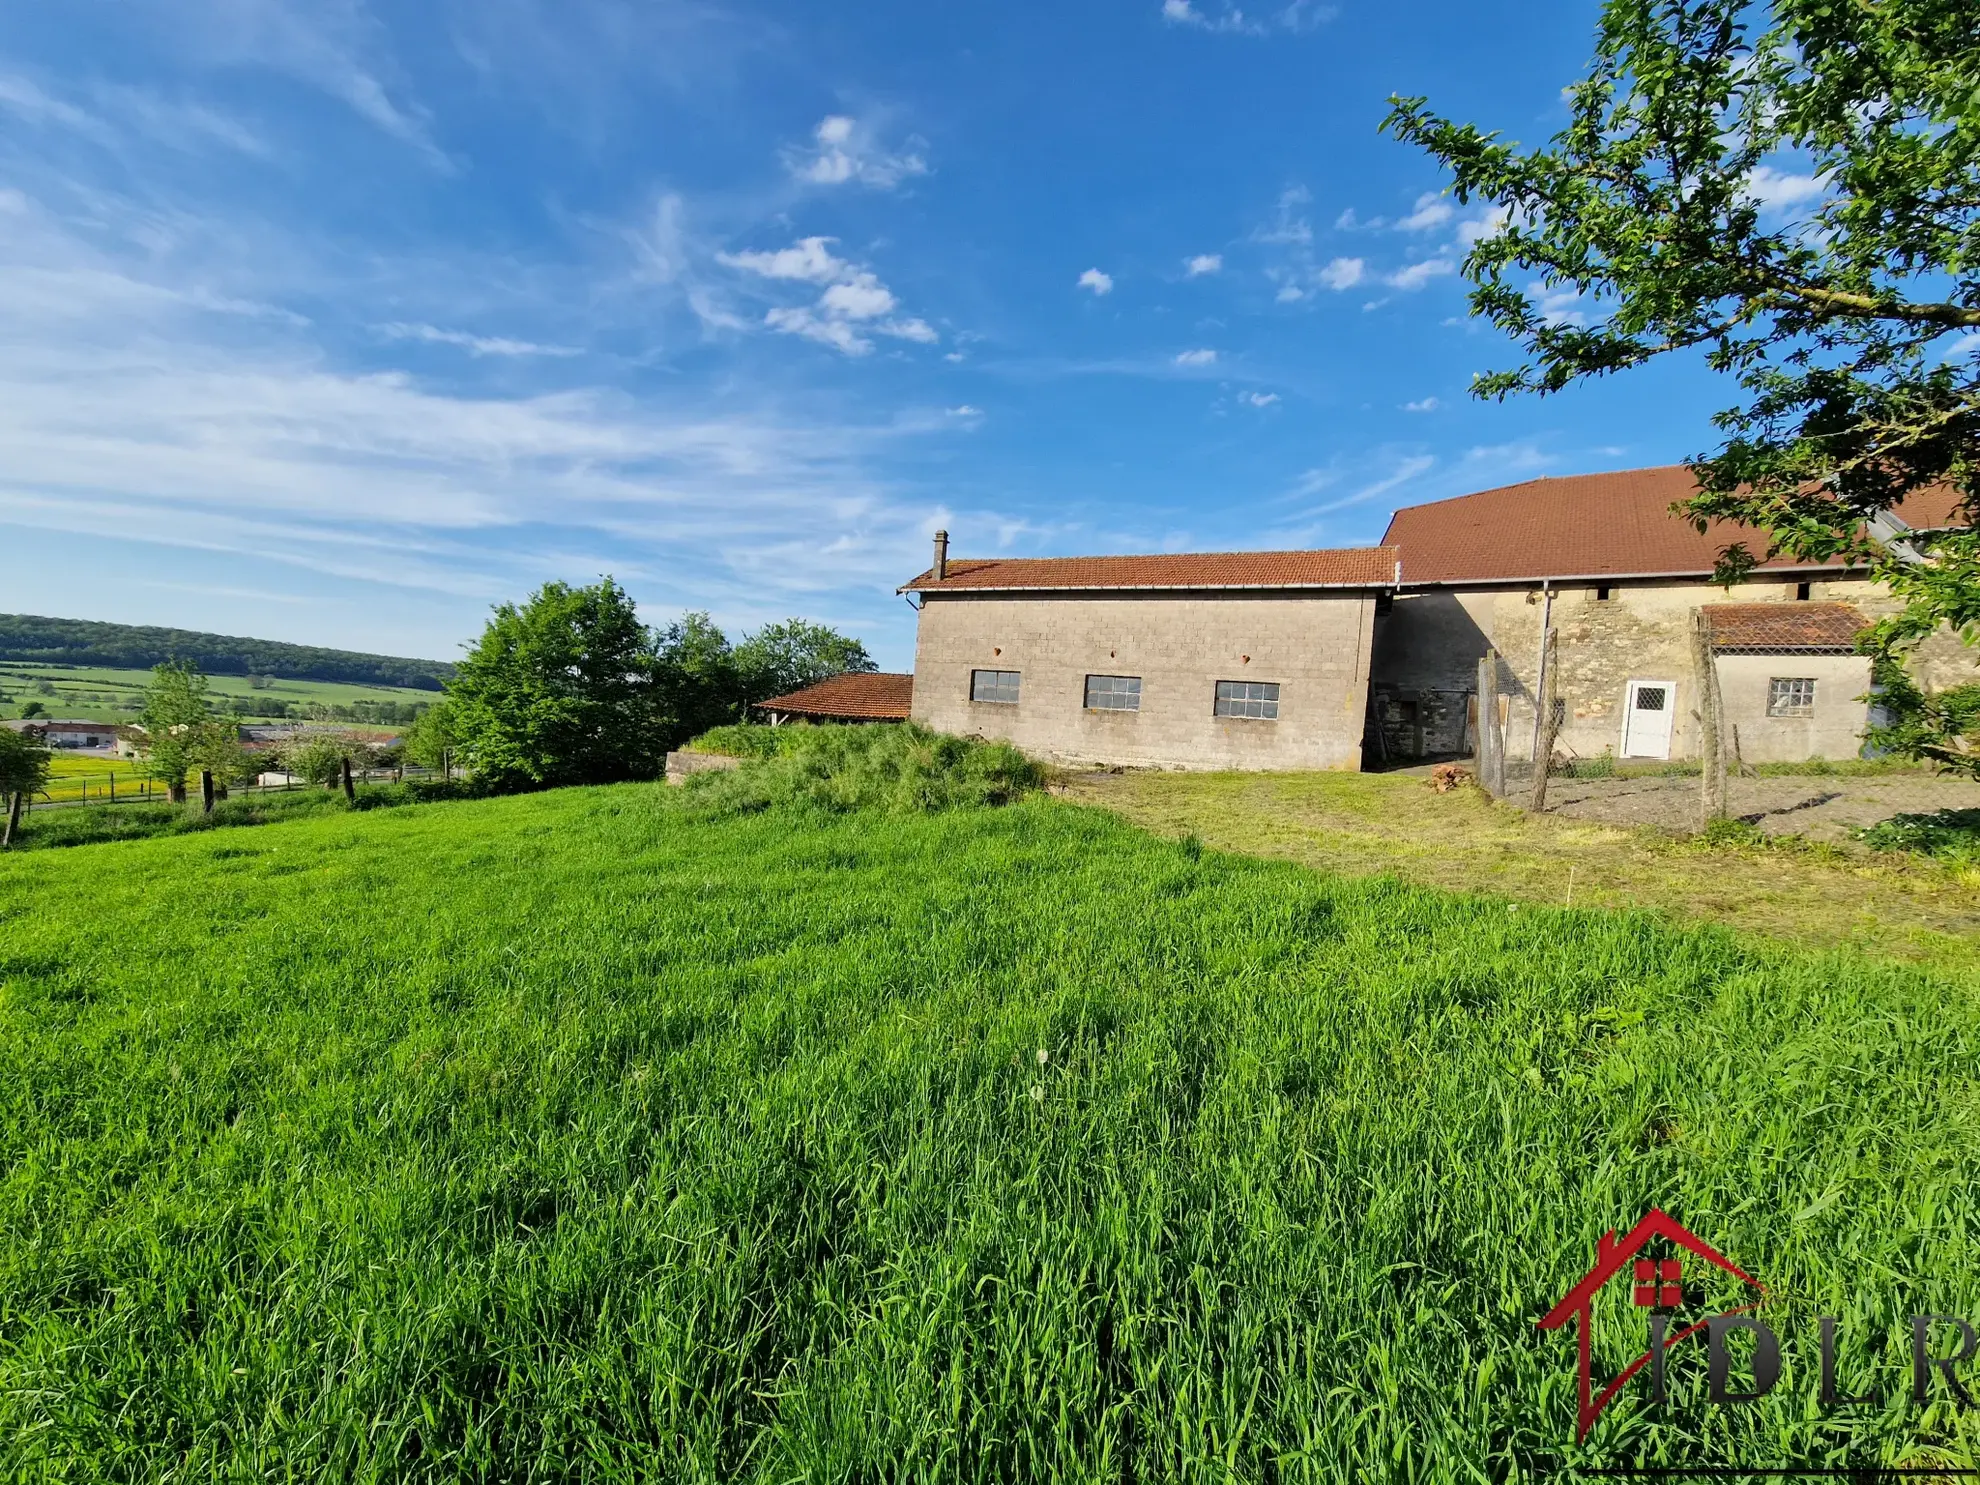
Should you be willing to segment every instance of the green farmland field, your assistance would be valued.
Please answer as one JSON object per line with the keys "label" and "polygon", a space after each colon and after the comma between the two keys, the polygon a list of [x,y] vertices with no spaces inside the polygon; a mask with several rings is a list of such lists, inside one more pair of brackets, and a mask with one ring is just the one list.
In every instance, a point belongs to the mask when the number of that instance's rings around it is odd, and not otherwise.
{"label": "green farmland field", "polygon": [[[143,691],[152,679],[149,671],[0,660],[0,691],[13,698],[0,706],[0,716],[19,717],[23,704],[39,702],[49,717],[112,722],[134,721]],[[347,707],[360,702],[430,704],[440,699],[440,692],[408,688],[273,678],[264,687],[254,688],[246,676],[209,676],[208,697],[220,708],[272,701],[288,702],[296,713],[311,704]]]}
{"label": "green farmland field", "polygon": [[[1057,800],[923,816],[765,812],[723,818],[652,785],[382,810],[0,858],[0,1475],[9,1480],[1302,1481],[1530,1479],[1591,1463],[1974,1463],[1974,1416],[1909,1404],[1909,1315],[1980,1316],[1980,976],[1781,949],[1638,915],[1536,908],[1205,852]],[[1572,1335],[1533,1324],[1587,1268],[1599,1236],[1659,1204],[1765,1283],[1786,1366],[1774,1395],[1747,1408],[1705,1407],[1698,1342],[1672,1352],[1670,1411],[1654,1416],[1634,1384],[1576,1448]],[[1814,1317],[1840,1316],[1842,1385],[1881,1381],[1888,1402],[1824,1415],[1815,1405]],[[1644,1322],[1625,1297],[1597,1313],[1597,1358],[1609,1372],[1643,1348]]]}

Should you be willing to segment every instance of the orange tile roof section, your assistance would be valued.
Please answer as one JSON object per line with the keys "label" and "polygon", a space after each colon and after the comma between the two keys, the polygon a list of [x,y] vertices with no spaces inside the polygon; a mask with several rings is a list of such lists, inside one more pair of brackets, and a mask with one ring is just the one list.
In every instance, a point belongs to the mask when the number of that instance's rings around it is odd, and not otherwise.
{"label": "orange tile roof section", "polygon": [[760,709],[806,716],[862,720],[906,720],[910,715],[913,675],[896,673],[847,673],[776,698],[754,704]]}
{"label": "orange tile roof section", "polygon": [[[1689,467],[1680,465],[1609,473],[1545,478],[1396,511],[1384,537],[1385,544],[1401,548],[1405,585],[1635,576],[1687,575],[1712,572],[1721,549],[1742,539],[1757,556],[1765,550],[1765,537],[1749,528],[1718,522],[1705,534],[1669,512],[1673,502],[1690,497],[1698,488]],[[1957,499],[1951,489],[1940,487],[1915,493],[1896,513],[1911,526],[1944,525],[1956,519]],[[1790,570],[1834,565],[1779,558],[1762,564],[1763,570]]]}
{"label": "orange tile roof section", "polygon": [[950,559],[943,578],[931,568],[897,590],[903,592],[1082,590],[1275,589],[1387,587],[1394,583],[1399,552],[1390,547],[1293,551],[1001,559]]}
{"label": "orange tile roof section", "polygon": [[1722,651],[1745,650],[1802,650],[1853,651],[1856,634],[1868,625],[1863,615],[1849,603],[1780,602],[1704,605],[1714,649]]}

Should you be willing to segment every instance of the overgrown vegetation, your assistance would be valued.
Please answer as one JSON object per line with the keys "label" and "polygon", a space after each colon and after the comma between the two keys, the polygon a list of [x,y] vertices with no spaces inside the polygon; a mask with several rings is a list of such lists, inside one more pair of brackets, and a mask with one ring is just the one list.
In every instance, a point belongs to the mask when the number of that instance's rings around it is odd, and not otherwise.
{"label": "overgrown vegetation", "polygon": [[1899,815],[1860,832],[1857,839],[1877,850],[1910,852],[1928,855],[1955,864],[1980,867],[1980,810],[1945,810],[1930,813]]}
{"label": "overgrown vegetation", "polygon": [[[496,1479],[1457,1480],[1524,1478],[1603,1462],[1973,1463],[1971,1414],[1910,1408],[1906,1316],[1980,1314],[1972,1169],[1980,1154],[1980,1003],[1964,983],[1852,958],[1757,953],[1726,933],[1601,912],[1530,909],[1185,849],[1064,803],[886,816],[781,809],[710,821],[651,784],[304,820],[259,830],[0,861],[0,1470],[16,1481],[246,1478]],[[1787,1372],[1764,1403],[1706,1410],[1697,1342],[1672,1352],[1673,1408],[1653,1418],[1632,1386],[1581,1450],[1572,1445],[1573,1340],[1532,1324],[1586,1269],[1601,1232],[1664,1206],[1771,1286]],[[1885,1389],[1886,1407],[1817,1413],[1813,1315],[1841,1314],[1841,1376]],[[1626,1295],[1596,1316],[1604,1374],[1644,1345]]]}
{"label": "overgrown vegetation", "polygon": [[[216,829],[265,825],[324,813],[345,814],[351,810],[341,791],[305,788],[236,794],[217,801],[211,813],[203,813],[197,804],[125,803],[34,810],[24,816],[13,842],[15,850],[77,846],[199,833]],[[357,786],[355,806],[360,811],[442,801],[484,797],[488,791],[468,780],[410,779],[399,782],[374,782]]]}
{"label": "overgrown vegetation", "polygon": [[732,726],[709,732],[692,744],[697,751],[722,753],[751,760],[738,770],[691,775],[685,786],[696,806],[718,812],[748,812],[780,804],[833,811],[921,812],[1009,803],[1043,783],[1041,769],[1009,744],[945,736],[911,723],[875,725],[794,725],[776,728]]}

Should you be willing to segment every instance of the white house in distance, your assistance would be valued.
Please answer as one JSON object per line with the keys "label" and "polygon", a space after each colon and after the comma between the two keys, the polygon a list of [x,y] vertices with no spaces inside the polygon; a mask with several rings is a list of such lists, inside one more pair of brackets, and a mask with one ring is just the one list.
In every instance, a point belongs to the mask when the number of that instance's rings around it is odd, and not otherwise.
{"label": "white house in distance", "polygon": [[[1763,552],[1759,535],[1726,525],[1702,535],[1669,508],[1695,489],[1688,469],[1673,467],[1540,480],[1397,511],[1381,547],[1328,550],[1119,557],[952,559],[938,532],[933,566],[901,587],[920,605],[911,715],[939,731],[1007,739],[1034,754],[1063,761],[1215,769],[1343,769],[1467,753],[1471,748],[1479,660],[1496,651],[1510,708],[1508,757],[1531,758],[1542,627],[1558,631],[1559,748],[1582,757],[1685,758],[1699,746],[1690,632],[1697,611],[1707,618],[1726,712],[1748,761],[1856,756],[1868,715],[1869,663],[1854,650],[1855,633],[1894,604],[1865,574],[1840,565],[1771,561],[1731,590],[1711,582],[1719,550],[1738,539]],[[1913,671],[1927,687],[1975,679],[1972,652],[1944,633],[1919,651]],[[1948,523],[1957,506],[1950,490],[1918,494],[1897,514],[1913,527]]]}

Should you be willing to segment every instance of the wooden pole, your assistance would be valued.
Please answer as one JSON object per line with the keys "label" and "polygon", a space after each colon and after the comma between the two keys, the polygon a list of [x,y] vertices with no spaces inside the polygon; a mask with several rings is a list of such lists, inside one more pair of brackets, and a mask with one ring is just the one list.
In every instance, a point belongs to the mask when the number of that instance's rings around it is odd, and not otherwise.
{"label": "wooden pole", "polygon": [[1727,813],[1726,777],[1726,747],[1723,731],[1720,694],[1708,620],[1702,612],[1694,611],[1691,631],[1694,673],[1699,705],[1701,780],[1700,808],[1701,830]]}
{"label": "wooden pole", "polygon": [[1530,810],[1535,814],[1545,811],[1552,752],[1558,733],[1555,699],[1558,690],[1557,631],[1549,628],[1543,641],[1541,674],[1544,678],[1539,689],[1537,703],[1542,715],[1542,722],[1537,734]]}
{"label": "wooden pole", "polygon": [[350,761],[347,757],[341,760],[341,781],[343,791],[348,803],[355,804],[355,791]]}
{"label": "wooden pole", "polygon": [[1479,663],[1478,680],[1478,783],[1495,798],[1504,795],[1503,753],[1503,732],[1499,718],[1498,658],[1496,650],[1489,650]]}
{"label": "wooden pole", "polygon": [[201,801],[202,814],[210,814],[214,808],[215,796],[215,787],[213,775],[210,770],[202,769],[200,773]]}
{"label": "wooden pole", "polygon": [[10,795],[6,814],[4,832],[0,832],[0,849],[10,848],[12,839],[17,829],[23,806],[23,791],[15,791]]}

